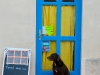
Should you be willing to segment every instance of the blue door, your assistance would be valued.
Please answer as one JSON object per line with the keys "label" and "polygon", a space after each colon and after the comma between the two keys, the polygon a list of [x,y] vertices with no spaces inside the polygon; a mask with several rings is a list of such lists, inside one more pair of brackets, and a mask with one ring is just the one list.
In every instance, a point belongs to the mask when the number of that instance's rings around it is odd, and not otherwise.
{"label": "blue door", "polygon": [[81,55],[81,17],[82,7],[81,0],[36,0],[36,75],[53,75],[52,68],[52,62],[48,61],[47,58],[50,54],[55,53],[59,54],[59,55],[65,64],[68,68],[70,72],[71,75],[80,75],[80,71]]}

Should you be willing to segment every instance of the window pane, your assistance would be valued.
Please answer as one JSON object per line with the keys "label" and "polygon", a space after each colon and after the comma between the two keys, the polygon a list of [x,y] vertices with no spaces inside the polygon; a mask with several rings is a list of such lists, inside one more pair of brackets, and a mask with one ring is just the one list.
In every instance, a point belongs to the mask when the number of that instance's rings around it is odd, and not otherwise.
{"label": "window pane", "polygon": [[14,58],[12,57],[8,57],[7,60],[7,64],[11,63],[12,65],[13,63]]}
{"label": "window pane", "polygon": [[53,53],[57,52],[56,51],[56,42],[54,41],[50,41],[50,51],[48,52],[44,52],[43,50],[42,55],[42,70],[52,70],[52,62],[47,59],[47,57]]}
{"label": "window pane", "polygon": [[44,0],[44,2],[56,2],[56,0]]}
{"label": "window pane", "polygon": [[15,56],[21,56],[21,51],[15,51]]}
{"label": "window pane", "polygon": [[55,36],[56,34],[56,6],[43,6],[42,9],[43,10],[42,15],[42,32],[43,36]]}
{"label": "window pane", "polygon": [[23,56],[27,57],[28,55],[28,51],[22,51],[22,56]]}
{"label": "window pane", "polygon": [[16,57],[14,61],[14,63],[16,63],[20,64],[20,58],[18,58]]}
{"label": "window pane", "polygon": [[62,6],[61,9],[61,36],[74,36],[75,34],[75,6]]}
{"label": "window pane", "polygon": [[7,52],[8,57],[9,56],[14,56],[14,51],[10,50]]}
{"label": "window pane", "polygon": [[63,61],[68,68],[69,70],[73,70],[74,62],[73,64],[74,60],[74,42],[64,41],[63,40],[60,44],[61,47],[60,52],[60,56]]}
{"label": "window pane", "polygon": [[61,0],[64,2],[74,2],[74,0]]}
{"label": "window pane", "polygon": [[25,58],[22,58],[21,64],[22,63],[23,64],[27,64],[27,60],[29,59]]}

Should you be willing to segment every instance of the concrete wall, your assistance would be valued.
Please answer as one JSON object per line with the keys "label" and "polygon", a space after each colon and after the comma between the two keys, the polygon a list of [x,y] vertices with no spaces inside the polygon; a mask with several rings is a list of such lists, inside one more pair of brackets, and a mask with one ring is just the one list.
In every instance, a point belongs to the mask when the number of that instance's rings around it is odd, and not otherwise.
{"label": "concrete wall", "polygon": [[36,41],[35,37],[36,33],[35,35],[36,23],[35,24],[36,20],[36,16],[35,9],[36,11],[35,3],[36,5],[35,0],[0,0],[0,60],[1,58],[0,63],[0,74],[2,70],[3,50],[5,47],[20,48],[27,48],[32,49],[32,53],[31,66],[31,72],[30,72],[31,74],[29,75],[36,75],[34,74],[35,72],[35,64],[34,66],[35,62],[34,63],[35,59],[35,39]]}
{"label": "concrete wall", "polygon": [[[85,60],[88,60],[92,58],[93,58],[93,59],[93,61],[97,61],[98,60],[94,60],[95,59],[100,58],[100,0],[83,0],[83,6],[82,11],[83,9],[82,14],[83,12],[82,19],[83,19],[82,22],[82,65],[81,63],[82,67],[81,72],[82,74],[80,75],[87,75],[86,72],[87,72],[86,70],[87,66],[86,68],[85,65],[89,66],[91,65],[92,67],[92,64],[87,64],[89,63]],[[94,73],[94,75],[99,75],[95,73]],[[94,65],[96,66],[96,62]],[[92,62],[91,59],[90,62]]]}

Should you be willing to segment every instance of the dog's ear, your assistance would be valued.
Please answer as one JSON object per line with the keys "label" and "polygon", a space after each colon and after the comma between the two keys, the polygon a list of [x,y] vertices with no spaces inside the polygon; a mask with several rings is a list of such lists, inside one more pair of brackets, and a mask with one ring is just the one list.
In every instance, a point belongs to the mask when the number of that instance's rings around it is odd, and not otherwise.
{"label": "dog's ear", "polygon": [[57,60],[58,62],[60,59],[60,57],[58,57]]}

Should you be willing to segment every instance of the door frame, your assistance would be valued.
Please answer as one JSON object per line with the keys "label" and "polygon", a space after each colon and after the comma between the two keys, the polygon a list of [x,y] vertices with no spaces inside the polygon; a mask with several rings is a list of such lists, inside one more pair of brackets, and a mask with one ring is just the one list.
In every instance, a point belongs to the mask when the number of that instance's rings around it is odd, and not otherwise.
{"label": "door frame", "polygon": [[61,18],[62,17],[58,14],[61,14],[60,9],[61,11],[61,5],[75,5],[76,7],[76,24],[75,31],[75,35],[74,37],[70,36],[64,37],[60,36],[62,37],[56,37],[60,35],[59,32],[60,34],[60,26],[61,22],[60,19],[57,18],[57,20],[56,25],[57,23],[56,30],[56,36],[48,36],[50,37],[46,36],[42,36],[41,39],[44,40],[56,40],[56,47],[57,45],[56,50],[56,51],[59,55],[60,53],[60,40],[58,39],[61,39],[61,41],[65,40],[70,41],[74,41],[75,45],[75,51],[74,64],[74,68],[75,70],[71,72],[70,71],[71,75],[80,75],[81,67],[81,31],[82,23],[81,25],[82,21],[81,23],[82,19],[82,0],[76,0],[73,2],[60,2],[60,0],[57,1],[59,2],[43,2],[43,0],[36,0],[36,67],[35,65],[36,69],[35,67],[36,71],[36,75],[46,75],[44,74],[50,75],[50,74],[52,75],[52,72],[50,71],[42,71],[42,66],[41,68],[42,62],[41,63],[42,59],[42,48],[41,50],[42,46],[42,42],[43,41],[39,40],[39,30],[42,30],[42,5],[57,5],[57,17]]}

